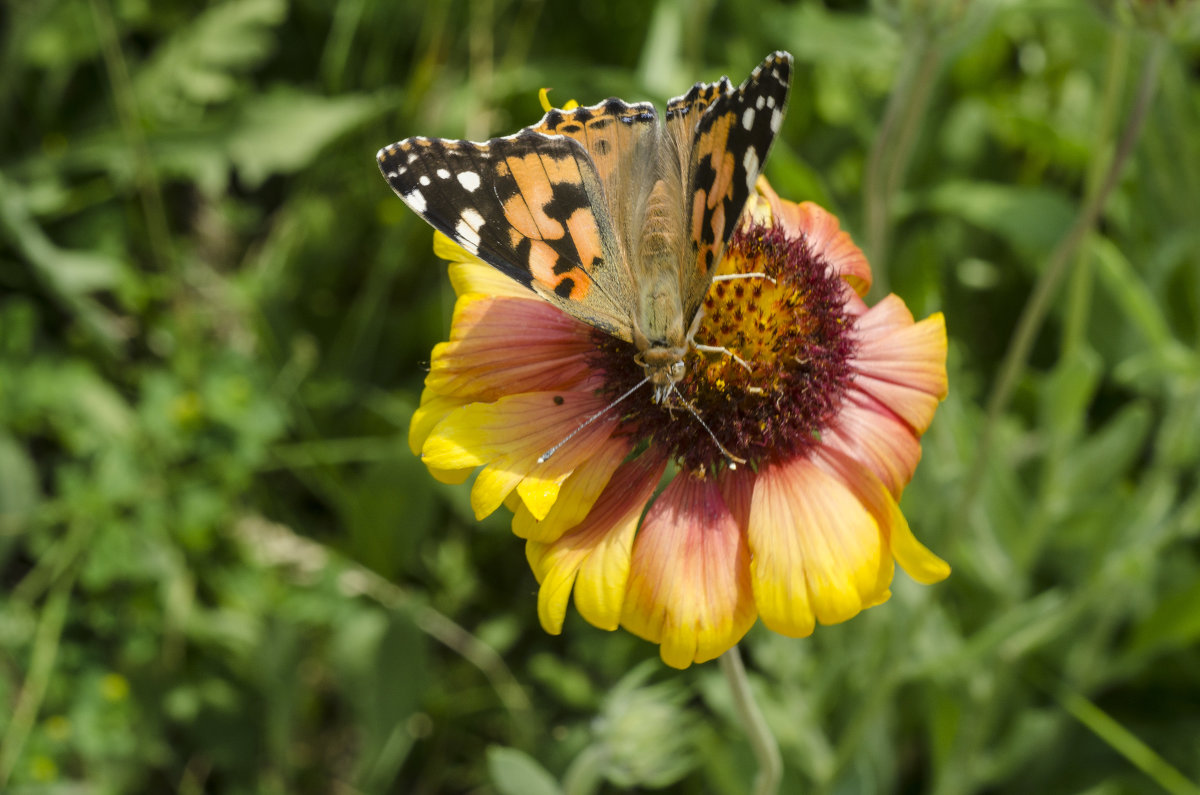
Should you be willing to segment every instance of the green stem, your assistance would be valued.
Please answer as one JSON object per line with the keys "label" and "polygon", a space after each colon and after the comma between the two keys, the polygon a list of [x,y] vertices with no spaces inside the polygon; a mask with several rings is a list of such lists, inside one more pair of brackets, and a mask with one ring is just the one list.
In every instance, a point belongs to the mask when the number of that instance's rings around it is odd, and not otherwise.
{"label": "green stem", "polygon": [[906,48],[906,59],[901,68],[901,75],[889,97],[880,128],[869,153],[867,170],[864,180],[864,209],[867,251],[872,263],[876,289],[886,291],[891,199],[901,184],[911,158],[918,130],[925,113],[937,68],[941,61],[941,50],[927,28],[921,26],[917,30],[911,47]]}
{"label": "green stem", "polygon": [[1054,296],[1086,236],[1094,227],[1132,152],[1145,121],[1157,85],[1160,68],[1166,52],[1166,41],[1156,36],[1151,42],[1143,64],[1134,104],[1125,125],[1121,138],[1100,186],[1081,206],[1072,225],[1056,247],[1024,307],[986,407],[986,418],[977,444],[975,458],[964,489],[960,518],[967,519],[991,458],[991,447],[995,431],[1027,364],[1030,352],[1049,310]]}
{"label": "green stem", "polygon": [[[1105,60],[1108,66],[1097,128],[1098,134],[1094,144],[1094,152],[1104,152],[1111,144],[1113,127],[1119,122],[1118,115],[1129,65],[1130,33],[1124,28],[1116,27],[1109,46],[1109,53]],[[1068,356],[1083,348],[1091,304],[1091,270],[1089,258],[1083,257],[1072,272],[1066,295],[1063,329],[1063,352]],[[1104,159],[1095,157],[1085,183],[1088,196],[1093,195],[1104,182]]]}
{"label": "green stem", "polygon": [[53,670],[75,578],[73,571],[58,580],[51,590],[41,616],[35,636],[28,671],[0,746],[0,791],[4,791],[14,770],[40,710]]}
{"label": "green stem", "polygon": [[174,268],[170,234],[164,202],[142,125],[140,112],[114,18],[107,0],[91,0],[92,17],[101,43],[107,75],[112,89],[116,112],[135,167],[136,184],[146,224],[147,237],[159,268],[169,270]]}
{"label": "green stem", "polygon": [[1065,710],[1171,795],[1200,795],[1200,788],[1138,737],[1080,693],[1063,689],[1055,694]]}
{"label": "green stem", "polygon": [[721,670],[729,684],[735,708],[746,732],[747,736],[759,765],[759,771],[755,781],[754,795],[774,795],[778,791],[782,775],[782,761],[777,741],[767,724],[753,696],[739,649],[736,645],[719,658]]}

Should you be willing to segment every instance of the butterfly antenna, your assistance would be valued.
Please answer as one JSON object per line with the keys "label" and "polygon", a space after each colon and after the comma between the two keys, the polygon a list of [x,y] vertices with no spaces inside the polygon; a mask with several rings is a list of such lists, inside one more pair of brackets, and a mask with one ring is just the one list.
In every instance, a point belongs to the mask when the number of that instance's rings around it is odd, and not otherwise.
{"label": "butterfly antenna", "polygon": [[563,446],[586,428],[599,419],[632,394],[649,380],[649,376],[647,376],[609,404],[589,417],[568,435],[536,459],[538,464],[544,463]]}
{"label": "butterfly antenna", "polygon": [[700,416],[698,412],[685,400],[674,384],[672,384],[671,388],[682,404],[704,429],[710,436],[720,452],[729,460],[729,469],[735,470],[738,464],[746,464],[746,460],[734,455],[724,447],[713,432]]}

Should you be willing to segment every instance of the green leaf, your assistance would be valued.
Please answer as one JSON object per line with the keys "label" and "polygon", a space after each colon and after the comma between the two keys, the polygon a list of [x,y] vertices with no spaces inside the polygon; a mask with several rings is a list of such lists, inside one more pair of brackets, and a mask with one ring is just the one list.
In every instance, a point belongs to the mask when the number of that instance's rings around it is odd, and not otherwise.
{"label": "green leaf", "polygon": [[96,338],[107,346],[114,346],[128,335],[122,319],[97,302],[90,293],[114,286],[119,280],[122,268],[118,261],[99,251],[70,250],[58,247],[45,233],[24,204],[22,188],[0,175],[0,239],[8,238],[23,256],[31,273],[57,301]]}
{"label": "green leaf", "polygon": [[1063,464],[1061,486],[1067,493],[1086,494],[1113,489],[1131,466],[1145,445],[1152,426],[1152,417],[1149,406],[1141,402],[1134,402],[1124,408],[1100,430],[1094,433],[1070,454]]}
{"label": "green leaf", "polygon": [[1074,201],[1054,189],[982,182],[948,181],[931,190],[920,202],[928,210],[954,216],[1004,238],[1022,255],[1040,260],[1046,256],[1066,231],[1074,218]]}
{"label": "green leaf", "polygon": [[[333,140],[379,112],[383,105],[375,98],[354,95],[335,98],[326,98],[281,88],[268,93],[247,107],[229,139],[229,155],[244,183],[252,189],[274,174],[295,172],[309,165],[317,153]],[[373,162],[374,151],[363,151],[365,162]]]}
{"label": "green leaf", "polygon": [[1094,352],[1078,348],[1073,354],[1060,360],[1051,377],[1046,383],[1043,395],[1043,425],[1055,439],[1064,442],[1074,438],[1083,430],[1087,417],[1087,409],[1094,397],[1102,371],[1102,363]]}
{"label": "green leaf", "polygon": [[278,39],[273,29],[284,20],[287,10],[286,0],[230,0],[210,7],[160,45],[149,62],[135,77],[134,89],[143,107],[163,119],[193,116],[204,106],[228,100],[245,87],[238,76],[263,62],[272,52]]}
{"label": "green leaf", "polygon": [[790,50],[797,61],[839,66],[851,65],[865,67],[884,72],[893,69],[899,60],[904,44],[897,30],[891,27],[879,16],[831,12],[816,4],[804,4],[782,15],[782,21],[792,33],[787,39]]}
{"label": "green leaf", "polygon": [[25,449],[7,434],[0,432],[0,536],[10,536],[23,532],[41,501],[41,490],[35,465]]}
{"label": "green leaf", "polygon": [[488,769],[491,781],[501,795],[561,795],[562,791],[557,782],[536,760],[520,750],[498,746],[490,746],[487,752]]}
{"label": "green leaf", "polygon": [[1105,287],[1111,298],[1130,322],[1122,325],[1138,331],[1145,344],[1160,349],[1166,347],[1172,339],[1170,330],[1165,322],[1163,311],[1126,255],[1108,238],[1093,234],[1090,239],[1088,248],[1096,259],[1100,284]]}
{"label": "green leaf", "polygon": [[1169,595],[1160,601],[1154,611],[1139,624],[1130,643],[1131,651],[1145,653],[1170,648],[1187,648],[1200,639],[1200,579],[1186,587]]}

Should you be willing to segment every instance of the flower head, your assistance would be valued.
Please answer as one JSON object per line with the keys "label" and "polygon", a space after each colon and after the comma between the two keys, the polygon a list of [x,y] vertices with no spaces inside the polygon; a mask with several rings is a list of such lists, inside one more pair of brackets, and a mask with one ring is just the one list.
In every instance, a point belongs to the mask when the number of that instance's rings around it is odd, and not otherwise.
{"label": "flower head", "polygon": [[677,393],[659,403],[635,390],[631,396],[604,411],[645,377],[633,346],[576,321],[439,236],[434,249],[449,262],[458,297],[449,341],[436,347],[421,404],[413,419],[409,442],[438,479],[459,483],[479,468],[470,498],[480,518],[506,503],[514,512],[513,531],[527,541],[527,557],[540,585],[537,612],[546,631],[560,632],[571,593],[581,615],[599,628],[624,628],[661,646],[663,661],[678,668],[715,658],[735,644],[760,617],[770,629],[791,636],[807,636],[817,623],[837,623],[887,599],[895,561],[920,583],[938,582],[950,569],[915,539],[896,503],[921,457],[919,442],[947,388],[945,323],[939,313],[917,323],[899,298],[890,296],[871,308],[862,299],[872,279],[866,259],[830,214],[815,205],[785,202],[762,179],[710,290]]}

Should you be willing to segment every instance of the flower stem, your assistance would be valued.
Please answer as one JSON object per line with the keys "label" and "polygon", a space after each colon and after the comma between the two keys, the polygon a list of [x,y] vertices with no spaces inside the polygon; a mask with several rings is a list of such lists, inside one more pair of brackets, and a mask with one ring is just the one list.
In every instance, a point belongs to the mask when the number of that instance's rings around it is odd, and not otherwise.
{"label": "flower stem", "polygon": [[158,267],[169,272],[176,267],[164,200],[141,120],[142,116],[122,48],[119,34],[110,3],[105,0],[92,0],[91,7],[94,25],[99,36],[107,74],[119,123],[134,166],[135,187],[141,203],[151,250]]}
{"label": "flower stem", "polygon": [[721,669],[730,687],[735,707],[759,765],[759,771],[755,781],[754,795],[773,795],[778,792],[782,774],[782,761],[777,741],[768,726],[753,696],[739,649],[736,645],[719,657]]}
{"label": "flower stem", "polygon": [[53,585],[41,614],[35,635],[27,674],[17,697],[6,729],[0,742],[0,791],[4,791],[17,766],[22,751],[33,730],[53,673],[75,581],[75,571],[71,570]]}
{"label": "flower stem", "polygon": [[912,156],[917,134],[926,111],[941,58],[941,49],[927,28],[921,25],[913,32],[913,44],[906,48],[905,60],[900,69],[900,76],[891,92],[878,133],[870,150],[864,184],[864,211],[866,230],[866,248],[871,260],[875,279],[875,290],[886,293],[888,252],[892,198],[900,187]]}

